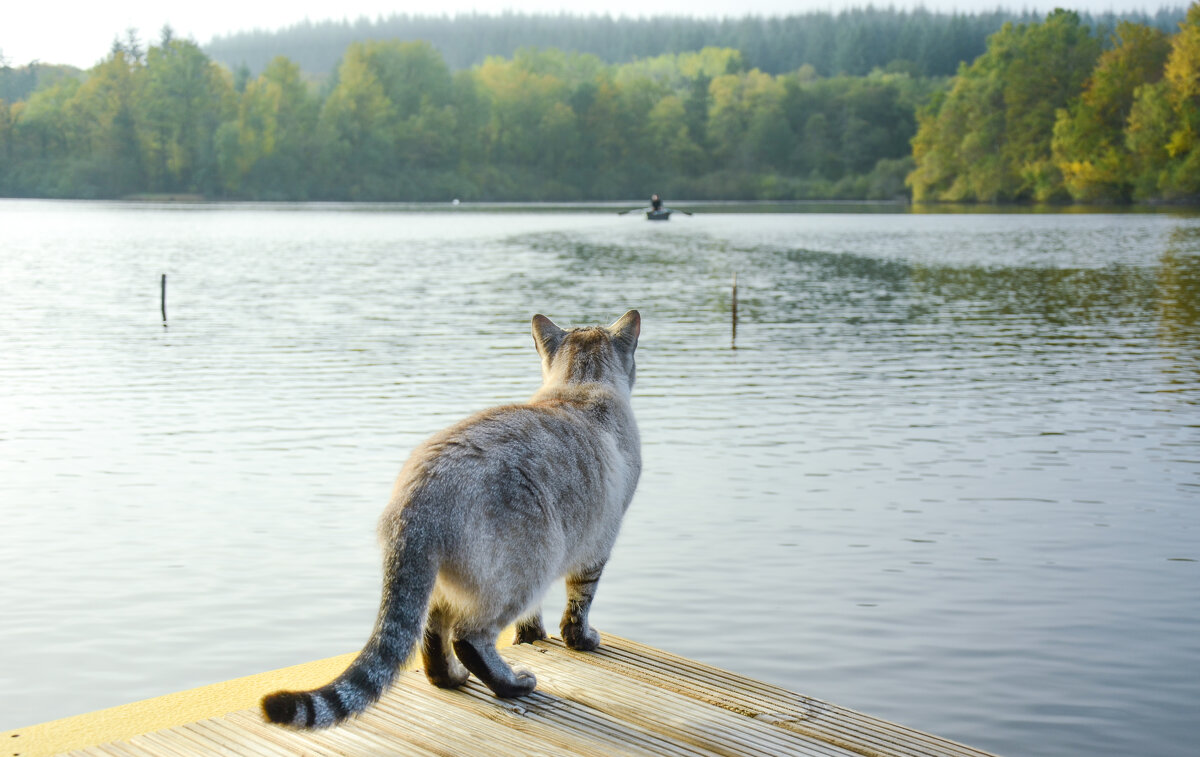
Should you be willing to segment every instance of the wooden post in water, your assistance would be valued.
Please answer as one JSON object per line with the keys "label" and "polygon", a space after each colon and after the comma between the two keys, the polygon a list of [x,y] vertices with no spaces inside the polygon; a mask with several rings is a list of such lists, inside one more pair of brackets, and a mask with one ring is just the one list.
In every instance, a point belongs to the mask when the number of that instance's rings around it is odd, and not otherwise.
{"label": "wooden post in water", "polygon": [[731,320],[732,324],[731,345],[731,349],[736,349],[737,317],[737,275],[735,271],[733,274],[732,293],[732,299]]}
{"label": "wooden post in water", "polygon": [[167,276],[164,272],[161,277],[161,306],[162,322],[165,329],[167,325],[166,296]]}

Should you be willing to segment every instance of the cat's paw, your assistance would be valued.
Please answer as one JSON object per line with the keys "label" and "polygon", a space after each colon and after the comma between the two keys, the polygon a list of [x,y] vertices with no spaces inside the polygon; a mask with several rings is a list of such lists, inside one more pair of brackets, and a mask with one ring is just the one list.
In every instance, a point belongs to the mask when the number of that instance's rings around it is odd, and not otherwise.
{"label": "cat's paw", "polygon": [[449,689],[459,688],[465,684],[470,676],[468,672],[460,663],[447,668],[446,670],[436,672],[426,669],[426,677],[431,683],[440,688]]}
{"label": "cat's paw", "polygon": [[493,691],[497,697],[506,698],[519,697],[530,693],[536,688],[537,680],[533,673],[527,670],[514,670],[514,679],[492,687]]}
{"label": "cat's paw", "polygon": [[547,639],[547,634],[542,624],[540,619],[535,621],[519,623],[516,628],[513,644],[524,644]]}
{"label": "cat's paw", "polygon": [[527,694],[531,692],[536,688],[537,680],[535,676],[531,671],[520,669],[515,671],[518,684],[518,688],[522,689],[522,694]]}
{"label": "cat's paw", "polygon": [[600,634],[593,628],[580,625],[564,625],[561,629],[564,642],[569,648],[579,651],[592,651],[600,646]]}

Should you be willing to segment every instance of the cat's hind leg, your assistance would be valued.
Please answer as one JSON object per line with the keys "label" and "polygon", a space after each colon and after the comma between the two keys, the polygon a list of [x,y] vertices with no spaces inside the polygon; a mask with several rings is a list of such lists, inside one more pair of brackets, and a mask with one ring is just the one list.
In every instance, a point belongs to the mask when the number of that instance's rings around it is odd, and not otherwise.
{"label": "cat's hind leg", "polygon": [[579,570],[566,577],[567,605],[561,620],[560,628],[564,642],[569,648],[581,651],[592,651],[600,645],[600,634],[588,624],[588,615],[604,565],[602,564]]}
{"label": "cat's hind leg", "polygon": [[452,632],[448,611],[444,606],[435,604],[429,612],[421,651],[426,677],[435,685],[442,688],[457,688],[465,683],[469,674],[456,656],[452,648]]}
{"label": "cat's hind leg", "polygon": [[546,639],[547,635],[542,620],[541,611],[539,607],[532,614],[518,620],[516,626],[516,633],[513,642],[515,644],[524,644]]}
{"label": "cat's hind leg", "polygon": [[513,670],[498,653],[495,647],[497,632],[479,631],[458,635],[453,644],[454,651],[463,665],[499,697],[506,698],[521,696],[532,692],[536,685],[536,678],[531,672],[524,670]]}

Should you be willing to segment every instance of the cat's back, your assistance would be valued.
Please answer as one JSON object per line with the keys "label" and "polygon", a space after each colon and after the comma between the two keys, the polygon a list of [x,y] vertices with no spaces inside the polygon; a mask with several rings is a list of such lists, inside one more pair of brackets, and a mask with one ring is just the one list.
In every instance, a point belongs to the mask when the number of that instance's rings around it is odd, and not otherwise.
{"label": "cat's back", "polygon": [[619,400],[594,397],[548,397],[528,403],[498,406],[480,412],[437,433],[415,449],[402,470],[393,493],[392,512],[418,507],[449,515],[460,510],[520,512],[533,516],[561,507],[587,507],[589,503],[626,503],[641,471],[640,452],[636,428],[622,430],[626,423],[613,420],[614,415],[630,416],[619,407]]}
{"label": "cat's back", "polygon": [[[616,444],[617,439],[632,423],[632,414],[623,410],[619,397],[604,391],[578,392],[537,397],[529,403],[502,405],[479,412],[431,437],[413,453],[430,472],[441,471],[458,474],[469,473],[471,469],[521,465],[526,466],[539,459],[576,466],[592,463],[589,458]],[[636,434],[636,426],[629,430]]]}
{"label": "cat's back", "polygon": [[629,456],[612,432],[595,426],[580,405],[553,401],[506,405],[484,410],[434,435],[414,450],[397,479],[391,502],[380,523],[380,533],[386,540],[402,522],[419,521],[441,532],[445,547],[456,553],[463,546],[480,547],[472,535],[480,533],[511,535],[537,533],[540,539],[566,543],[584,540],[603,523],[617,524],[630,499],[641,470],[641,455]]}

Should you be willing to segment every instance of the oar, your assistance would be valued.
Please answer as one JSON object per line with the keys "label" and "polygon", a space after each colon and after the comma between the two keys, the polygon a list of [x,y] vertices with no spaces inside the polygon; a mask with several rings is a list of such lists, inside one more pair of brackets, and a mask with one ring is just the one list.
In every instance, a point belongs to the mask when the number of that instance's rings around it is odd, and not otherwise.
{"label": "oar", "polygon": [[694,213],[685,210],[664,208],[664,210],[668,210],[671,212],[679,212],[692,217]]}
{"label": "oar", "polygon": [[649,208],[636,208],[634,209],[628,209],[623,211],[619,211],[617,215],[624,215],[628,213],[649,210]]}

